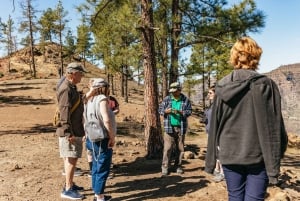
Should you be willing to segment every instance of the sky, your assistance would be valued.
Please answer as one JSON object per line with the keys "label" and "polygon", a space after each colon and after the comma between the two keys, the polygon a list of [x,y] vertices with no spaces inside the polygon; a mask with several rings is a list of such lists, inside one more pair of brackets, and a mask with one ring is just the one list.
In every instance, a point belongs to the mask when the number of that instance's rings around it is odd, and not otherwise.
{"label": "sky", "polygon": [[[15,2],[15,11],[13,5],[13,0],[1,0],[0,12],[0,16],[2,20],[2,22],[7,22],[8,16],[11,15],[11,16],[15,22],[15,26],[17,27],[19,22],[22,15],[20,7],[20,1],[24,2],[26,0],[14,0]],[[72,30],[76,31],[76,27],[80,22],[80,16],[77,12],[76,10],[76,6],[80,5],[85,0],[62,0],[62,3],[64,8],[68,13],[67,17],[65,17],[69,20],[68,25],[73,26],[69,28],[73,29]],[[48,8],[56,9],[54,8],[58,5],[58,0],[32,0],[32,4],[35,9],[36,11],[37,9],[37,15],[39,15],[45,10]]]}
{"label": "sky", "polygon": [[[300,0],[256,0],[256,5],[259,10],[263,11],[266,16],[265,26],[258,34],[248,34],[261,46],[263,50],[259,68],[259,72],[264,73],[275,69],[282,65],[294,64],[295,63],[300,63],[300,23],[298,22],[300,18]],[[15,22],[15,26],[18,26],[18,17],[21,17],[20,11],[19,0],[15,0],[15,11],[13,11],[13,5],[12,0],[1,0],[0,12],[0,16],[3,22],[7,22],[8,16],[11,15]],[[80,22],[80,15],[76,13],[75,6],[85,1],[83,0],[62,0],[64,8],[68,13],[67,19],[70,20],[68,24],[76,34],[76,27]],[[58,0],[33,0],[36,10],[44,10],[50,7],[54,9],[57,4]],[[238,2],[240,0],[229,0],[230,4]]]}
{"label": "sky", "polygon": [[266,17],[266,22],[265,26],[259,34],[250,34],[251,37],[256,40],[263,50],[263,52],[259,68],[261,73],[268,72],[282,65],[292,64],[296,63],[300,63],[300,25],[299,21],[300,17],[300,0],[257,0],[257,8],[261,10],[265,13]]}

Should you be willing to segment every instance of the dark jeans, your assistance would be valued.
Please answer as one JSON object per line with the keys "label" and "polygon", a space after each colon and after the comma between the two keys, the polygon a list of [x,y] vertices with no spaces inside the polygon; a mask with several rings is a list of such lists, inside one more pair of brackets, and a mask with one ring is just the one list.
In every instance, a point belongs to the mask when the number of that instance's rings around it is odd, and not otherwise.
{"label": "dark jeans", "polygon": [[265,167],[263,163],[259,164],[249,165],[223,165],[223,170],[225,175],[225,179],[227,184],[227,188],[229,201],[263,201],[265,196],[266,191],[268,184],[268,178]]}
{"label": "dark jeans", "polygon": [[112,155],[113,151],[112,149],[108,149],[108,139],[102,140],[104,141],[93,143],[88,140],[86,145],[89,150],[92,150],[93,155],[92,168],[92,187],[94,191],[95,194],[103,194],[106,185],[106,181],[110,171],[110,167],[112,159]]}
{"label": "dark jeans", "polygon": [[181,167],[182,163],[182,159],[184,152],[184,134],[183,136],[180,132],[180,128],[176,127],[173,128],[173,133],[165,133],[164,136],[164,148],[163,155],[162,166],[165,168],[169,168],[170,164],[172,149],[172,144],[174,143],[176,147],[175,148],[175,162],[174,166]]}

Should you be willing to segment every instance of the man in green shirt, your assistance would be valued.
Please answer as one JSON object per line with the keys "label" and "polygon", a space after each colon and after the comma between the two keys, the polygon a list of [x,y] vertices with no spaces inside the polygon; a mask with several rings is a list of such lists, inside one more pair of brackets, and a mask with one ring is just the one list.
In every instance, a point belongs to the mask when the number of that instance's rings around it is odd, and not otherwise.
{"label": "man in green shirt", "polygon": [[174,142],[176,146],[175,155],[175,161],[174,165],[178,174],[183,174],[182,165],[182,159],[184,151],[184,144],[185,134],[187,130],[188,123],[187,122],[187,118],[191,115],[192,111],[191,103],[187,97],[181,93],[181,88],[180,83],[176,82],[171,84],[169,89],[170,95],[164,98],[163,102],[159,105],[159,111],[160,115],[164,117],[164,128],[165,132],[164,139],[164,146],[162,166],[162,174],[163,176],[168,174],[171,160],[172,145]]}

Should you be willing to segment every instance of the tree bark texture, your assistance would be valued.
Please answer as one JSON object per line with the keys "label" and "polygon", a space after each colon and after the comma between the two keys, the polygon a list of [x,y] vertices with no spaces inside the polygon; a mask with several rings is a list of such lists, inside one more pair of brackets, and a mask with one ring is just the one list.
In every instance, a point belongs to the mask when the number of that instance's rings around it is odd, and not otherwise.
{"label": "tree bark texture", "polygon": [[160,120],[158,112],[158,101],[157,78],[157,73],[155,57],[154,38],[153,21],[153,17],[152,0],[141,0],[142,12],[142,20],[143,26],[142,31],[143,53],[143,62],[145,81],[145,90],[144,94],[145,106],[145,138],[147,153],[147,158],[159,158],[162,156],[163,144],[161,127]]}
{"label": "tree bark texture", "polygon": [[29,23],[30,39],[30,45],[31,59],[31,63],[33,70],[33,77],[36,78],[36,69],[35,65],[34,48],[34,43],[33,34],[33,30],[32,26],[33,28],[32,20],[31,1],[29,0],[27,0],[28,16]]}
{"label": "tree bark texture", "polygon": [[124,84],[124,94],[125,92],[124,96],[125,94],[124,100],[127,104],[128,102],[128,74],[129,76],[128,65],[126,64],[124,65],[125,69],[125,75],[124,79],[125,77]]}
{"label": "tree bark texture", "polygon": [[179,73],[178,75],[178,70],[179,50],[179,38],[181,31],[181,16],[179,12],[179,0],[173,0],[172,3],[172,31],[171,36],[172,34],[171,41],[171,60],[170,79],[170,83],[178,81]]}

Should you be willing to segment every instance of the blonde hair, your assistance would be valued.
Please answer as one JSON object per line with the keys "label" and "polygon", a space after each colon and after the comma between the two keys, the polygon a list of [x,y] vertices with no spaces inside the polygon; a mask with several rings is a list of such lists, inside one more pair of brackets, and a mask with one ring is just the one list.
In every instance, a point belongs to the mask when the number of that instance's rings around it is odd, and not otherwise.
{"label": "blonde hair", "polygon": [[248,69],[257,70],[262,52],[263,52],[261,48],[252,38],[248,37],[243,37],[239,39],[238,39],[234,45],[233,46],[230,52],[230,58],[229,62],[234,66],[234,69]]}

